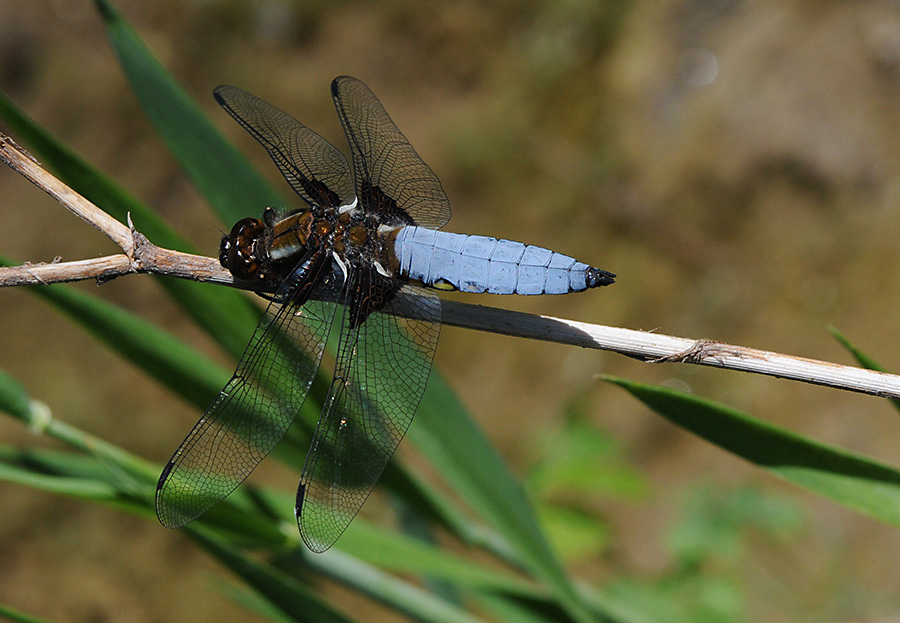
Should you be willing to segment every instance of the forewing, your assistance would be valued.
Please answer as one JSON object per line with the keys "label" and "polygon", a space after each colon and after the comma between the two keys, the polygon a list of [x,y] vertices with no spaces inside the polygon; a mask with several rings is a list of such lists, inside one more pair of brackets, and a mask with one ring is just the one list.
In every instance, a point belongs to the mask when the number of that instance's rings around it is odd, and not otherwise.
{"label": "forewing", "polygon": [[309,300],[301,308],[292,303],[273,301],[268,307],[239,363],[235,373],[175,453],[161,474],[156,493],[156,510],[160,522],[167,527],[179,527],[193,520],[231,493],[273,449],[284,435],[302,406],[320,362],[333,317],[335,304]]}
{"label": "forewing", "polygon": [[337,111],[351,147],[357,195],[364,210],[396,217],[407,224],[416,224],[439,229],[448,222],[450,217],[450,204],[439,180],[433,171],[420,157],[394,123],[378,100],[365,84],[354,78],[343,76],[332,81],[332,93]]}
{"label": "forewing", "polygon": [[286,113],[251,94],[232,86],[221,86],[214,90],[214,95],[219,104],[258,141],[262,144],[293,189],[309,204],[325,207],[334,207],[351,204],[355,197],[352,173],[343,154],[325,139]]}
{"label": "forewing", "polygon": [[331,547],[356,515],[371,492],[390,458],[408,429],[425,389],[438,339],[440,323],[440,301],[433,293],[405,285],[400,293],[358,326],[352,327],[350,305],[346,308],[343,319],[334,379],[308,455],[298,490],[296,512],[300,531],[304,541],[312,551],[321,552]]}

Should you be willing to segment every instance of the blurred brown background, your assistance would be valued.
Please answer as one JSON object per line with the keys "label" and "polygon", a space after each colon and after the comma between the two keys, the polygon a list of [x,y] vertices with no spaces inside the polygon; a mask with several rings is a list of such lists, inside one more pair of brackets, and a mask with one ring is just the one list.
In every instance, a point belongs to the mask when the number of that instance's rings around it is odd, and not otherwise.
{"label": "blurred brown background", "polygon": [[[217,107],[210,94],[219,83],[235,84],[279,106],[344,148],[328,89],[331,78],[345,73],[365,80],[445,186],[455,211],[448,230],[513,238],[546,246],[619,273],[615,287],[561,298],[464,297],[469,301],[605,324],[718,340],[840,362],[851,360],[824,330],[834,324],[883,365],[899,370],[897,308],[900,286],[900,5],[890,0],[847,2],[684,0],[656,2],[347,2],[119,0],[116,4],[169,71],[287,197],[289,191],[263,152]],[[745,562],[749,595],[756,620],[871,620],[900,611],[900,533],[795,489],[666,424],[620,391],[593,380],[600,371],[689,389],[817,439],[895,463],[900,440],[898,415],[884,401],[767,378],[685,366],[650,366],[612,355],[447,328],[443,332],[436,363],[513,467],[523,473],[538,460],[538,432],[552,427],[573,395],[583,397],[592,423],[613,435],[650,480],[652,490],[640,503],[599,506],[612,525],[617,553],[609,560],[581,561],[574,571],[597,584],[622,574],[653,576],[669,564],[659,536],[697,482],[737,487],[750,483],[795,500],[809,513],[806,530],[788,545],[761,538]],[[246,620],[247,612],[215,595],[219,576],[184,538],[149,521],[0,483],[0,601],[50,619],[77,621]],[[0,88],[31,115],[213,255],[222,229],[179,171],[130,95],[90,1],[0,0]],[[161,464],[198,417],[23,290],[0,292],[0,363],[61,418]],[[0,254],[20,260],[80,259],[114,252],[113,246],[18,176],[0,169]],[[226,361],[163,297],[150,278],[130,277],[99,287],[89,283],[75,286],[121,304]],[[40,442],[16,424],[0,418],[0,440],[25,446]]]}

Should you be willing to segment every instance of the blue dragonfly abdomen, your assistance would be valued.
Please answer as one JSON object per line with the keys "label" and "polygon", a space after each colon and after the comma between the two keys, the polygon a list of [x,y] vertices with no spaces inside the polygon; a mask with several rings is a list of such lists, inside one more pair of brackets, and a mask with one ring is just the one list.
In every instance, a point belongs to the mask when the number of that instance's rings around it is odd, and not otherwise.
{"label": "blue dragonfly abdomen", "polygon": [[394,252],[399,263],[401,276],[420,281],[426,285],[440,289],[457,289],[464,292],[477,293],[536,295],[545,294],[565,294],[612,283],[615,275],[578,261],[571,257],[540,247],[492,237],[445,232],[417,226],[406,226],[396,234]]}

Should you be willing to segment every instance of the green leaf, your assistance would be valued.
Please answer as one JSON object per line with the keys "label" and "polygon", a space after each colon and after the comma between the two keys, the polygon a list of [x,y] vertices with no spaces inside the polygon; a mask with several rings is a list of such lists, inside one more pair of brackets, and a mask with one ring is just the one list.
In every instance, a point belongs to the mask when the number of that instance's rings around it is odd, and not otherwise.
{"label": "green leaf", "polygon": [[18,381],[0,368],[0,409],[27,423],[31,423],[33,415],[31,399],[27,391]]}
{"label": "green leaf", "polygon": [[0,604],[0,616],[19,623],[49,623],[44,619],[36,618],[4,605]]}
{"label": "green leaf", "polygon": [[842,505],[890,524],[900,526],[900,471],[858,455],[813,441],[718,403],[666,388],[636,383],[618,377],[604,376],[604,379],[625,389],[652,409],[672,422],[790,482],[829,498]]}

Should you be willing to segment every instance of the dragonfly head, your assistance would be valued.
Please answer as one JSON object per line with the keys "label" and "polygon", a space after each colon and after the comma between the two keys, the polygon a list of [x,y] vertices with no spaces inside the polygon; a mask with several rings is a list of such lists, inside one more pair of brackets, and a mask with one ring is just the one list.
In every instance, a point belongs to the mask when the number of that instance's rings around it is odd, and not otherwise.
{"label": "dragonfly head", "polygon": [[266,228],[261,220],[253,218],[246,218],[237,222],[233,227],[230,233],[224,236],[220,244],[219,255],[220,264],[230,272],[236,280],[247,281],[254,281],[258,278],[261,265],[261,259],[258,255],[258,248],[257,241],[266,233]]}

